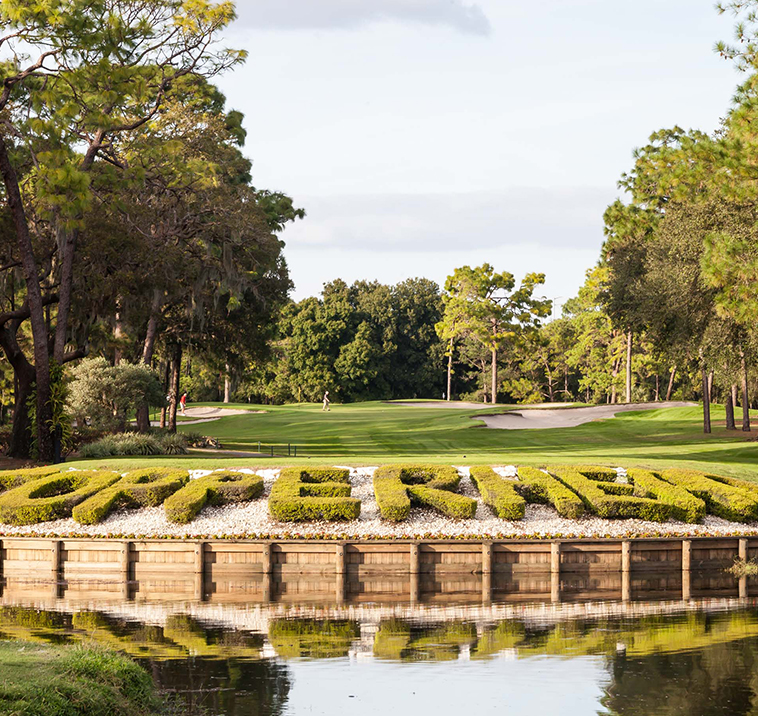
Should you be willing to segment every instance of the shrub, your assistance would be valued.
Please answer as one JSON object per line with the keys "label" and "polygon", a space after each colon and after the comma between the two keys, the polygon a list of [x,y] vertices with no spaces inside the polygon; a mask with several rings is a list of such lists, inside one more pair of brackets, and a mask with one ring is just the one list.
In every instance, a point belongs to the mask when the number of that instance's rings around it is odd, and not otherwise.
{"label": "shrub", "polygon": [[642,497],[609,494],[600,488],[597,482],[591,479],[579,471],[583,468],[567,467],[549,467],[548,471],[567,486],[573,489],[591,511],[603,518],[635,518],[659,522],[665,522],[671,517],[672,509],[671,505]]}
{"label": "shrub", "polygon": [[557,510],[560,515],[569,519],[577,519],[585,513],[585,507],[583,502],[572,490],[549,474],[532,467],[520,467],[518,471],[519,482],[516,486],[517,491],[530,503],[550,504]]}
{"label": "shrub", "polygon": [[660,476],[663,480],[683,488],[688,492],[704,501],[709,513],[731,521],[742,522],[748,522],[758,519],[758,498],[750,489],[730,484],[725,478],[717,477],[694,471],[678,469],[669,469],[661,472]]}
{"label": "shrub", "polygon": [[351,487],[349,481],[349,469],[327,468],[306,469],[298,468],[284,468],[274,483],[269,500],[269,512],[273,518],[283,522],[294,521],[347,521],[357,519],[360,514],[361,503],[359,499],[351,497]]}
{"label": "shrub", "polygon": [[76,522],[89,525],[96,524],[105,519],[114,509],[128,507],[140,507],[157,506],[163,503],[165,499],[185,485],[189,479],[189,472],[167,468],[148,468],[129,472],[111,486],[101,491],[74,507],[72,515]]}
{"label": "shrub", "polygon": [[0,471],[0,492],[12,489],[32,480],[34,480],[61,472],[61,465],[52,465],[35,468],[29,468],[17,470]]}
{"label": "shrub", "polygon": [[432,507],[447,516],[456,519],[473,518],[476,512],[477,503],[474,499],[455,493],[460,481],[460,476],[455,468],[448,466],[424,465],[397,465],[379,467],[374,475],[373,481],[375,494],[382,518],[394,522],[399,522],[408,518],[412,505]]}
{"label": "shrub", "polygon": [[187,440],[182,434],[176,433],[170,433],[160,438],[159,442],[162,450],[162,453],[166,455],[174,455],[187,454]]}
{"label": "shrub", "polygon": [[163,504],[169,521],[184,524],[193,520],[206,505],[214,506],[251,500],[261,495],[264,489],[263,478],[258,475],[222,470],[193,480],[169,497]]}
{"label": "shrub", "polygon": [[16,525],[25,525],[38,523],[70,516],[74,507],[105,488],[110,486],[120,479],[119,473],[100,471],[70,471],[33,480],[0,495],[0,521]]}
{"label": "shrub", "polygon": [[523,518],[525,513],[525,499],[515,490],[515,481],[506,479],[497,474],[489,467],[477,466],[471,468],[470,473],[472,480],[481,494],[484,501],[491,509],[496,516],[508,520],[514,520]]}
{"label": "shrub", "polygon": [[671,506],[671,517],[684,522],[693,523],[699,522],[706,515],[706,506],[703,500],[693,495],[683,488],[660,479],[657,475],[647,470],[635,469],[630,469],[627,474],[634,484],[634,494],[639,497],[649,497]]}

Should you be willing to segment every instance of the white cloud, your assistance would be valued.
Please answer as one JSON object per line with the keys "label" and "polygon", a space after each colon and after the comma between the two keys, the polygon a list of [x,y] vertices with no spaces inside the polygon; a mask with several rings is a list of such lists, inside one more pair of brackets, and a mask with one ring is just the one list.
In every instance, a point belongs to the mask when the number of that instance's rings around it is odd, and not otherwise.
{"label": "white cloud", "polygon": [[257,29],[352,28],[376,21],[390,20],[451,27],[462,33],[486,35],[491,31],[490,22],[479,5],[469,3],[465,0],[238,0],[237,5],[240,26]]}

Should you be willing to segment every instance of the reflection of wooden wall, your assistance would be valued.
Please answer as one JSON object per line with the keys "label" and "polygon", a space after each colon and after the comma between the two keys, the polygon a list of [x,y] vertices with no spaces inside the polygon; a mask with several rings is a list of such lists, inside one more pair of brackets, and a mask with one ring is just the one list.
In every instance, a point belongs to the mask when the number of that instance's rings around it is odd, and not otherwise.
{"label": "reflection of wooden wall", "polygon": [[204,600],[222,603],[250,603],[276,601],[288,603],[327,602],[449,602],[659,598],[707,596],[746,596],[753,581],[737,580],[724,571],[738,558],[758,558],[758,539],[730,538],[607,540],[505,541],[484,542],[466,541],[211,541],[0,538],[0,576],[4,577],[6,593],[28,583],[42,594],[96,599],[125,598],[146,601]]}

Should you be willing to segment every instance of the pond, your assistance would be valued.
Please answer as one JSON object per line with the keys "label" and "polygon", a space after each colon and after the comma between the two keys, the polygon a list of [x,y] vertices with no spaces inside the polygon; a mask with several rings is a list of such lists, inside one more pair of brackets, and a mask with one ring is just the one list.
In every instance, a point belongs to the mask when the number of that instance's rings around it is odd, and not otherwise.
{"label": "pond", "polygon": [[184,714],[224,716],[318,714],[385,715],[485,713],[647,716],[732,716],[758,713],[758,601],[724,596],[724,576],[712,575],[713,597],[701,588],[698,599],[684,599],[673,593],[656,600],[639,591],[633,600],[497,601],[475,603],[470,599],[410,602],[386,600],[333,602],[310,599],[305,581],[300,602],[296,597],[297,585],[289,585],[288,600],[248,603],[239,596],[205,594],[202,600],[134,599],[132,590],[104,583],[78,591],[67,585],[20,579],[0,581],[0,638],[65,643],[94,641],[127,652],[149,671],[161,689],[177,698]]}

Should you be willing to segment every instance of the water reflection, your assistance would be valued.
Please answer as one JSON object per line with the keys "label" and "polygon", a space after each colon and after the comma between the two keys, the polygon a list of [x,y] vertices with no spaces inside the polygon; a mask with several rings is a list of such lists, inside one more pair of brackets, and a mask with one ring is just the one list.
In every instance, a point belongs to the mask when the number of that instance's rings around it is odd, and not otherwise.
{"label": "water reflection", "polygon": [[682,600],[681,572],[636,573],[623,601],[617,575],[571,577],[561,581],[558,601],[548,577],[524,577],[514,584],[495,578],[483,588],[480,574],[441,582],[422,580],[409,591],[406,577],[368,584],[334,586],[334,580],[288,579],[276,589],[252,589],[244,578],[226,583],[210,582],[201,590],[177,589],[176,580],[124,583],[92,580],[57,582],[17,579],[0,580],[0,638],[55,643],[98,643],[127,653],[149,670],[160,688],[180,700],[183,713],[200,716],[268,716],[307,713],[383,714],[454,713],[473,707],[480,712],[590,714],[625,716],[758,716],[758,601],[737,598],[737,580],[721,571],[692,576],[690,592],[703,600]]}

